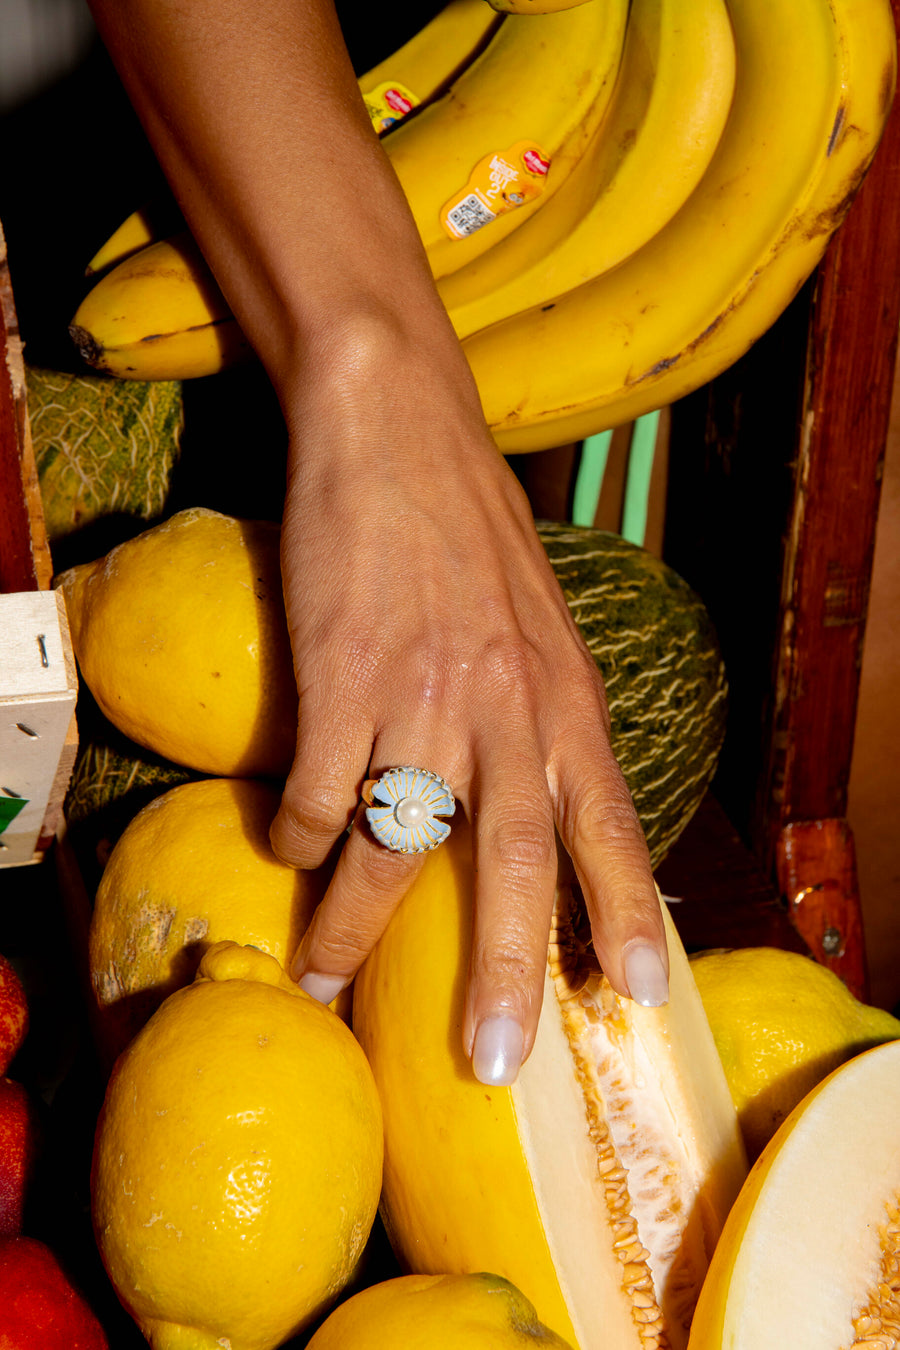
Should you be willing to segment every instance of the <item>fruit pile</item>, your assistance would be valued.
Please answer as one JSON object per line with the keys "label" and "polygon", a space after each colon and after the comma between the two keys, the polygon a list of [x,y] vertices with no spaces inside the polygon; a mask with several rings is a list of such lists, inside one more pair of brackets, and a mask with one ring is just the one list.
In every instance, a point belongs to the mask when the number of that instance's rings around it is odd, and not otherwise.
{"label": "fruit pile", "polygon": [[[360,84],[418,225],[437,284],[473,370],[489,425],[504,453],[544,449],[584,438],[672,402],[734,362],[774,321],[810,274],[856,193],[877,146],[894,90],[896,44],[889,0],[630,0],[604,0],[550,13],[497,16],[480,0],[454,0],[433,22]],[[98,252],[91,266],[103,274],[78,307],[70,331],[81,352],[97,369],[127,378],[166,379],[209,374],[250,356],[249,347],[188,233],[156,238],[153,210],[135,213]]]}
{"label": "fruit pile", "polygon": [[[475,1081],[461,1048],[462,996],[471,930],[471,848],[464,822],[428,862],[341,1006],[320,1007],[288,980],[283,968],[329,876],[296,874],[276,860],[267,842],[278,786],[250,775],[284,773],[259,729],[285,689],[283,616],[265,602],[277,589],[277,528],[196,508],[61,576],[82,674],[104,712],[149,751],[164,752],[194,775],[137,810],[111,847],[94,900],[88,946],[95,1048],[110,1077],[96,1127],[90,1199],[97,1246],[114,1293],[155,1350],[273,1350],[284,1343],[363,1350],[392,1343],[502,1346],[528,1339],[573,1350],[701,1350],[733,1344],[758,1270],[794,1303],[793,1285],[771,1258],[785,1202],[813,1214],[819,1201],[810,1158],[841,1173],[850,1131],[861,1161],[829,1199],[827,1263],[856,1243],[841,1271],[840,1298],[815,1317],[792,1311],[792,1345],[836,1344],[890,1348],[900,1291],[898,1264],[900,1157],[893,1129],[900,1022],[855,1002],[834,975],[805,957],[773,952],[711,953],[689,962],[667,913],[671,998],[666,1009],[642,1009],[612,992],[589,947],[577,886],[560,881],[537,1045],[513,1087],[487,1090]],[[755,1345],[777,1343],[777,1298],[753,1316]],[[822,1276],[799,1287],[823,1302]],[[186,579],[200,575],[207,589],[199,599]],[[371,1259],[386,1234],[391,1253]],[[253,599],[245,615],[231,592]],[[259,658],[241,669],[248,644]],[[843,1071],[860,1089],[841,1090]],[[748,1179],[747,1158],[762,1154]]]}
{"label": "fruit pile", "polygon": [[[311,900],[265,844],[276,795],[266,784],[219,778],[181,785],[141,810],[112,850],[90,924],[97,1046],[113,1066],[96,1127],[90,1194],[96,1242],[111,1286],[154,1350],[273,1350],[284,1343],[313,1350],[377,1350],[397,1343],[462,1350],[536,1343],[571,1350],[764,1350],[789,1326],[791,1346],[895,1350],[900,1299],[899,1021],[857,1002],[833,974],[805,956],[767,949],[701,954],[688,963],[668,918],[673,996],[665,1009],[641,1009],[613,995],[586,946],[576,891],[560,887],[538,1042],[514,1087],[486,1090],[474,1080],[459,1046],[463,976],[468,960],[471,855],[463,827],[433,855],[355,984],[352,1012],[320,1006],[291,983],[274,954]],[[52,1248],[20,1231],[40,1140],[23,1091],[0,1092],[0,1293],[0,1342],[5,1350],[106,1349],[102,1326]],[[6,1055],[20,1049],[28,1023],[22,986],[1,960],[0,1038]],[[374,1224],[378,1200],[393,1259]],[[760,1158],[747,1178],[743,1144]]]}
{"label": "fruit pile", "polygon": [[[782,1191],[799,1211],[817,1213],[808,1159],[852,1179],[829,1199],[828,1236],[857,1254],[842,1265],[841,1301],[817,1319],[798,1311],[790,1343],[864,1345],[896,1322],[899,1153],[893,1142],[895,1055],[900,1022],[856,1003],[829,971],[791,953],[710,953],[689,963],[670,923],[671,999],[667,1009],[641,1009],[615,996],[591,954],[576,887],[560,885],[537,1046],[514,1087],[486,1090],[475,1081],[459,1046],[463,976],[469,960],[471,853],[463,823],[430,859],[346,1000],[327,1010],[288,981],[283,968],[329,877],[295,873],[276,860],[267,841],[279,788],[248,773],[281,771],[256,731],[285,690],[283,616],[265,602],[277,593],[277,527],[195,508],[62,575],[82,675],[99,705],[137,740],[135,747],[190,775],[174,787],[165,782],[107,845],[87,942],[95,1053],[109,1080],[98,1108],[90,1193],[94,1229],[108,1284],[155,1350],[271,1350],[282,1344],[367,1350],[390,1343],[511,1346],[528,1339],[573,1350],[704,1350],[733,1343],[758,1268],[781,1295],[791,1286],[767,1255],[783,1222]],[[645,577],[644,618],[688,600],[663,567],[592,532],[556,527],[543,533],[575,613],[590,637],[597,576],[579,592],[579,569],[593,556],[616,578],[624,566]],[[0,1332],[52,1256],[28,1235],[17,1238],[17,1302],[0,1303]],[[809,1091],[846,1060],[860,1092]],[[777,1344],[777,1303],[756,1313],[757,1344]],[[676,733],[647,734],[645,752],[663,754]],[[249,633],[259,659],[241,667]],[[76,1345],[72,1308],[61,1320]],[[746,1183],[746,1158],[763,1150]],[[822,1302],[821,1280],[803,1287]],[[694,609],[686,631],[703,631]],[[296,718],[292,690],[284,724]],[[231,592],[253,599],[246,613]]]}
{"label": "fruit pile", "polygon": [[[514,1086],[487,1090],[475,1081],[461,1048],[462,991],[470,944],[471,852],[464,823],[427,864],[349,993],[329,1009],[302,994],[283,971],[329,875],[291,872],[272,855],[267,834],[292,738],[297,711],[280,598],[276,525],[226,515],[197,505],[66,568],[61,577],[84,687],[111,739],[84,744],[68,806],[71,840],[111,788],[124,811],[100,843],[87,949],[89,1018],[101,1082],[89,1190],[96,1251],[130,1328],[158,1350],[232,1350],[510,1347],[533,1341],[559,1350],[896,1349],[900,1346],[900,1022],[854,1001],[834,976],[807,958],[769,950],[686,955],[667,913],[672,998],[665,1009],[643,1009],[615,995],[593,957],[576,885],[559,884],[537,1045]],[[502,450],[558,446],[671,401],[730,363],[771,323],[818,260],[872,158],[894,87],[894,34],[886,0],[593,0],[548,14],[498,14],[480,0],[454,0],[404,48],[359,83],[403,185]],[[656,858],[665,853],[708,786],[721,739],[726,685],[703,606],[665,566],[598,532],[547,526],[540,536],[608,685],[614,744]],[[128,220],[91,263],[98,280],[75,316],[74,337],[101,372],[129,377],[132,424],[163,449],[132,472],[118,509],[147,522],[166,509],[181,420],[177,379],[215,372],[250,353],[192,242],[147,209]],[[14,1074],[28,1010],[13,971],[0,959],[0,1083],[0,1345],[5,1350],[103,1349],[106,1335],[53,1248],[28,1233],[28,1192],[41,1170],[40,1108]],[[105,466],[112,380],[89,381],[82,433],[68,432],[75,381],[31,371],[29,396],[57,449],[37,456],[58,559],[85,521],[103,526],[112,494],[87,490],[77,453]],[[632,634],[636,653],[605,666],[606,646]],[[534,97],[536,52],[547,76]]]}
{"label": "fruit pile", "polygon": [[[279,788],[250,774],[284,772],[256,733],[285,692],[283,616],[265,602],[277,593],[277,527],[195,508],[61,575],[82,675],[100,707],[146,751],[191,774],[174,787],[164,783],[109,844],[93,905],[87,951],[95,1052],[109,1081],[97,1122],[91,1188],[94,1233],[111,1288],[155,1350],[231,1345],[232,1350],[272,1350],[283,1343],[364,1350],[388,1343],[513,1346],[524,1338],[575,1350],[673,1350],[729,1344],[724,1329],[742,1317],[744,1266],[765,1258],[773,1217],[748,1242],[745,1213],[768,1215],[766,1192],[746,1191],[746,1156],[764,1152],[778,1124],[830,1070],[900,1032],[888,1014],[860,1007],[829,971],[791,953],[710,953],[689,963],[669,922],[672,997],[667,1009],[641,1009],[615,996],[592,957],[576,887],[560,885],[538,1043],[514,1087],[487,1091],[475,1081],[460,1049],[461,1000],[470,929],[471,855],[464,824],[434,853],[346,999],[330,1010],[311,1002],[282,969],[328,880],[327,872],[296,874],[276,860],[267,841]],[[837,1343],[890,1324],[900,1159],[882,1122],[870,1147],[885,1155],[856,1221],[872,1237],[848,1271]],[[643,567],[662,601],[681,594],[664,568],[591,532],[555,527],[543,539],[575,573],[560,575],[581,624],[590,632],[573,539],[601,552],[601,568]],[[815,1156],[845,1144],[843,1107],[816,1110]],[[884,1108],[862,1108],[852,1128],[858,1140],[894,1106],[886,1089]],[[800,1188],[794,1203],[814,1209],[816,1196]],[[644,749],[673,739],[645,732]],[[284,725],[297,717],[291,690]],[[241,668],[249,644],[259,660]],[[234,596],[253,598],[246,614]]]}

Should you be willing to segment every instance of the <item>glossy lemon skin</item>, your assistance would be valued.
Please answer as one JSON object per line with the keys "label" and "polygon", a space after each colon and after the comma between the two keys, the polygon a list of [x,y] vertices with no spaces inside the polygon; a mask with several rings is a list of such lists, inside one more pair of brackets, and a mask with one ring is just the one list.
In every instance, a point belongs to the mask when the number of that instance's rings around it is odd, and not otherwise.
{"label": "glossy lemon skin", "polygon": [[415,1350],[499,1350],[525,1350],[529,1347],[543,1347],[547,1350],[571,1350],[571,1346],[539,1321],[533,1306],[511,1282],[486,1272],[468,1275],[408,1275],[371,1286],[338,1307],[314,1335],[306,1350],[386,1350],[387,1346]]}
{"label": "glossy lemon skin", "polygon": [[228,1345],[231,1350],[271,1350],[323,1312],[352,1276],[374,1221],[381,1181],[382,1133],[380,1106],[371,1072],[357,1042],[341,1019],[294,986],[273,957],[245,946],[220,942],[206,955],[194,984],[171,995],[116,1063],[98,1125],[92,1176],[93,1219],[101,1255],[117,1294],[156,1350]]}
{"label": "glossy lemon skin", "polygon": [[756,1158],[795,1106],[834,1069],[863,1050],[900,1037],[900,1022],[887,1012],[857,1001],[836,974],[808,956],[780,949],[763,947],[701,953],[692,959],[691,966],[725,1071],[751,1160]]}
{"label": "glossy lemon skin", "polygon": [[327,885],[330,868],[299,871],[280,862],[270,848],[268,830],[280,802],[280,789],[261,780],[213,778],[180,785],[154,799],[132,819],[113,849],[98,886],[89,931],[90,973],[97,1011],[96,1030],[102,1055],[108,1067],[170,992],[191,982],[204,953],[216,942],[227,939],[261,948],[287,967]]}
{"label": "glossy lemon skin", "polygon": [[281,588],[278,525],[269,522],[245,521],[200,508],[185,510],[113,549],[104,557],[62,572],[57,582],[65,597],[74,650],[83,677],[106,717],[138,744],[177,763],[208,774],[230,776],[283,776],[293,759],[297,724],[297,697]]}

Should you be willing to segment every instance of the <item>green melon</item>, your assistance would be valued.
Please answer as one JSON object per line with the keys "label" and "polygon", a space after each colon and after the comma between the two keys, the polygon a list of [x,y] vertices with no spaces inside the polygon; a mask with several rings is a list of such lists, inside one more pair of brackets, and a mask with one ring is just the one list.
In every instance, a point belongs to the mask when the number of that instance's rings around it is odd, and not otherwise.
{"label": "green melon", "polygon": [[176,382],[132,382],[91,375],[77,375],[30,366],[26,370],[28,412],[48,536],[51,545],[108,516],[125,517],[140,521],[152,520],[163,512],[173,469],[178,457],[183,421],[181,386]]}
{"label": "green melon", "polygon": [[725,730],[727,687],[724,667],[712,623],[699,597],[677,573],[650,553],[612,533],[540,521],[538,531],[571,611],[604,678],[612,726],[611,742],[644,828],[654,866],[661,860],[694,814],[715,770]]}

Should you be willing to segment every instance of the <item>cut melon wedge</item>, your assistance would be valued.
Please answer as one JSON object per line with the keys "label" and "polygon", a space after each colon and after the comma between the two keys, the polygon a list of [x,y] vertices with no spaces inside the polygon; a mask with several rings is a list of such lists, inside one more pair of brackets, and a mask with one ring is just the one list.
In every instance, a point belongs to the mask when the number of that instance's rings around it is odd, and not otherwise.
{"label": "cut melon wedge", "polygon": [[386,1147],[382,1213],[400,1262],[416,1273],[491,1271],[513,1282],[535,1306],[541,1321],[581,1350],[680,1350],[686,1343],[691,1314],[716,1241],[746,1173],[742,1143],[728,1087],[683,948],[667,915],[671,997],[667,1008],[645,1009],[614,994],[582,939],[578,898],[561,887],[537,1041],[512,1088],[488,1088],[476,1081],[462,1049],[461,1030],[471,925],[471,843],[465,828],[455,825],[451,839],[432,855],[355,982],[354,1028],[371,1062],[384,1106]]}
{"label": "cut melon wedge", "polygon": [[751,1172],[724,1229],[697,1308],[689,1344],[691,1350],[770,1350],[783,1346],[795,1350],[894,1350],[900,1343],[900,1042],[892,1042],[865,1052],[837,1069],[799,1104],[773,1137]]}

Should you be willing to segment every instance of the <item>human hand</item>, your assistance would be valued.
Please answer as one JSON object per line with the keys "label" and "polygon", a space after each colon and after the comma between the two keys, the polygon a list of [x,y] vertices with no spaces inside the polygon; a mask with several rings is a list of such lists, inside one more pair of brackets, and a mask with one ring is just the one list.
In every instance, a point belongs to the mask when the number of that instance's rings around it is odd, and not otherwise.
{"label": "human hand", "polygon": [[533,1043],[540,1007],[557,870],[557,831],[582,887],[598,958],[615,990],[653,1005],[667,999],[665,935],[644,838],[628,791],[611,750],[603,682],[572,618],[534,528],[526,497],[490,438],[469,382],[397,336],[372,332],[338,356],[331,350],[286,411],[292,436],[291,469],[282,534],[285,595],[300,698],[298,750],[271,836],[276,853],[293,866],[316,867],[333,851],[352,821],[329,887],[290,969],[307,991],[328,1002],[353,978],[422,865],[423,856],[391,852],[374,840],[359,804],[363,781],[399,764],[432,769],[449,783],[472,825],[476,883],[473,946],[463,1036],[477,1078],[489,1084],[511,1083]]}

